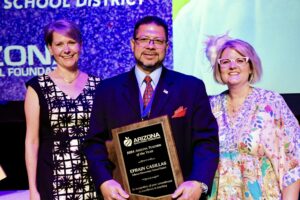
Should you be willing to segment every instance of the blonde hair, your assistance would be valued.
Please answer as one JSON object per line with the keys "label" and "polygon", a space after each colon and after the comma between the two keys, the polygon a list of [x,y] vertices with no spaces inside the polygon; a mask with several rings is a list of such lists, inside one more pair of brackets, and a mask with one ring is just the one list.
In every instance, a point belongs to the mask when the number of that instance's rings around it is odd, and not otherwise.
{"label": "blonde hair", "polygon": [[262,73],[262,67],[260,59],[255,50],[250,44],[242,40],[236,39],[229,39],[217,49],[216,55],[216,59],[213,60],[213,63],[211,63],[213,71],[213,74],[215,81],[221,84],[225,84],[224,83],[221,78],[220,67],[218,61],[221,57],[225,49],[229,48],[234,50],[241,55],[247,57],[249,57],[249,60],[250,68],[252,72],[249,76],[248,81],[252,84],[257,82],[261,79]]}

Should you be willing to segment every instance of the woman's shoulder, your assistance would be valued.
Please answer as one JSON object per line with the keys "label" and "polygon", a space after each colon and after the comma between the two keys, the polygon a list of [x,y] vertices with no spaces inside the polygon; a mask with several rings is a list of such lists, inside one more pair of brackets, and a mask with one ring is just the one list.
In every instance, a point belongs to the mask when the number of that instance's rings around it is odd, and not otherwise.
{"label": "woman's shoulder", "polygon": [[89,83],[90,86],[91,84],[95,86],[99,84],[100,83],[102,79],[100,77],[90,74],[84,73],[87,77],[87,79]]}
{"label": "woman's shoulder", "polygon": [[209,98],[210,101],[212,102],[219,101],[223,100],[228,93],[228,90],[223,91],[222,93],[214,95],[210,95]]}
{"label": "woman's shoulder", "polygon": [[222,106],[224,102],[226,97],[227,91],[225,91],[219,94],[215,95],[213,95],[209,96],[209,99],[210,105],[212,109],[213,113],[218,113],[221,109]]}
{"label": "woman's shoulder", "polygon": [[26,87],[30,86],[32,87],[38,85],[41,80],[46,79],[48,75],[46,74],[40,74],[42,75],[38,75],[33,77],[27,81],[26,81],[25,85],[26,83]]}
{"label": "woman's shoulder", "polygon": [[253,91],[254,95],[252,97],[253,101],[253,105],[256,105],[264,108],[265,109],[270,110],[270,108],[274,112],[276,111],[281,112],[282,109],[287,110],[289,110],[288,106],[286,102],[282,96],[277,92],[269,90],[259,88],[255,88]]}
{"label": "woman's shoulder", "polygon": [[90,81],[99,82],[102,80],[99,76],[96,76],[92,74],[86,74],[88,78]]}
{"label": "woman's shoulder", "polygon": [[283,97],[277,92],[265,89],[259,88],[253,88],[253,92],[255,97],[255,99],[266,102],[275,102],[282,101],[283,99]]}
{"label": "woman's shoulder", "polygon": [[100,82],[101,78],[101,77],[91,74],[83,72],[84,73],[91,79],[95,80],[99,80]]}

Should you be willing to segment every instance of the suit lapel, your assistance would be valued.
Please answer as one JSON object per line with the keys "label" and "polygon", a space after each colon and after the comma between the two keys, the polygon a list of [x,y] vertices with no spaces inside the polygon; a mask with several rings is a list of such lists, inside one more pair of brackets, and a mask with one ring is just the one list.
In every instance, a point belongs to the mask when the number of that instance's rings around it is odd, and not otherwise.
{"label": "suit lapel", "polygon": [[134,70],[133,68],[132,70],[127,73],[127,76],[126,76],[122,85],[123,88],[121,90],[122,95],[124,99],[132,109],[134,113],[138,113],[137,114],[140,119],[140,106],[139,99],[140,93],[135,75]]}
{"label": "suit lapel", "polygon": [[164,67],[163,68],[162,73],[160,78],[156,89],[154,98],[151,110],[151,115],[150,113],[151,118],[160,116],[161,112],[162,114],[163,109],[170,99],[171,94],[174,92],[173,89],[175,87],[172,87],[174,83],[174,81],[171,77],[169,70]]}

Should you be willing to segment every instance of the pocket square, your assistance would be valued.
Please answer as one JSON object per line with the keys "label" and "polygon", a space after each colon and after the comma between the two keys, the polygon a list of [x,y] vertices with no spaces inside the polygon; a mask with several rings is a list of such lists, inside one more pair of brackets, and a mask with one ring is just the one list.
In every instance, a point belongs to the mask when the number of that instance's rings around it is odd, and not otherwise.
{"label": "pocket square", "polygon": [[182,106],[181,106],[177,109],[176,109],[172,117],[172,118],[176,118],[183,117],[187,114],[186,113],[187,108]]}

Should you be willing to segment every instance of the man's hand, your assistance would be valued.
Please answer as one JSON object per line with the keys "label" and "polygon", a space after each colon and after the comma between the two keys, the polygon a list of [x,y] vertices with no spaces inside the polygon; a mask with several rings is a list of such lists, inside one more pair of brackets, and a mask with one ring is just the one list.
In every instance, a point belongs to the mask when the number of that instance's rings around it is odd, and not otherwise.
{"label": "man's hand", "polygon": [[199,182],[195,181],[186,181],[181,184],[172,195],[172,198],[179,200],[199,200],[201,196],[202,192],[201,186]]}
{"label": "man's hand", "polygon": [[100,187],[101,192],[104,198],[104,200],[125,200],[130,197],[129,196],[122,188],[120,184],[116,181],[112,179],[111,180],[105,181]]}

